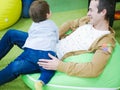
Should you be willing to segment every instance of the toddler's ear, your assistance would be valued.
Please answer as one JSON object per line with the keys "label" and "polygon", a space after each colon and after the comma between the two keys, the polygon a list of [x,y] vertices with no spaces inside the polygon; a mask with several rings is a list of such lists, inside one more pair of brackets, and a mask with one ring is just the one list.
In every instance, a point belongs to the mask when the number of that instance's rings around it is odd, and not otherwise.
{"label": "toddler's ear", "polygon": [[51,13],[47,13],[46,15],[48,20],[51,16]]}

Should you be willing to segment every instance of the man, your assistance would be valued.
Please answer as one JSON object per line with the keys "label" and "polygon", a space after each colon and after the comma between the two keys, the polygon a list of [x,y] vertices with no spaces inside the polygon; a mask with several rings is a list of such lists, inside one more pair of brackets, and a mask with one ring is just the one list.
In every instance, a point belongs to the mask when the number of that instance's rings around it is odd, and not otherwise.
{"label": "man", "polygon": [[[89,24],[84,25],[82,26],[78,26],[82,23],[79,23],[79,20],[69,22],[62,26],[61,29],[67,31],[68,28],[75,30],[73,33],[63,39],[62,38],[58,44],[59,48],[60,49],[57,49],[59,59],[49,54],[49,56],[53,59],[48,61],[44,60],[39,61],[38,64],[44,68],[50,70],[55,70],[63,72],[68,74],[69,75],[77,76],[82,77],[95,77],[101,74],[108,61],[108,60],[112,53],[113,49],[115,45],[114,37],[114,33],[109,26],[109,17],[111,16],[112,12],[111,10],[112,6],[112,0],[91,0],[89,8],[88,14],[87,14],[90,20]],[[62,58],[60,57],[59,57],[62,52],[62,57],[63,59],[69,56],[70,56],[82,53],[86,53],[87,52],[94,52],[94,55],[92,60],[90,61],[92,62],[82,63],[78,63],[68,62],[68,63],[58,60]],[[70,46],[68,41],[71,39],[71,40],[73,43],[74,44]],[[79,42],[79,46],[75,45],[76,43],[77,42]],[[76,39],[76,41],[75,43],[72,39]],[[74,46],[76,47],[74,48],[71,49],[73,50],[69,50]],[[80,48],[79,49],[80,44],[83,48]],[[99,36],[102,32],[103,35]],[[74,36],[74,38],[69,38],[73,36]],[[75,38],[79,38],[79,41]],[[93,41],[94,37],[96,39]],[[84,37],[83,41],[82,38],[82,37]],[[67,49],[65,48],[69,48],[70,49]],[[77,50],[76,48],[77,47],[78,47]],[[84,19],[83,22],[85,21]],[[80,33],[79,35],[77,34]],[[87,31],[88,29],[88,33]],[[60,46],[59,44],[60,42]],[[88,47],[87,45],[88,43]],[[68,44],[65,44],[66,43]],[[63,53],[64,52],[66,53]]]}

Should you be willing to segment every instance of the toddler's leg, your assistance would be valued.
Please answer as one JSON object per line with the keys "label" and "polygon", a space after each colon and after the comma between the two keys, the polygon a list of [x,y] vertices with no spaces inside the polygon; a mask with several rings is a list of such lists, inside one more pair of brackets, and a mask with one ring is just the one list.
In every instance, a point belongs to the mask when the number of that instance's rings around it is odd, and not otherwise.
{"label": "toddler's leg", "polygon": [[42,86],[48,83],[54,75],[55,71],[51,70],[47,70],[43,69],[41,71],[41,75],[39,79],[38,80],[37,82],[36,80],[35,86],[35,90],[42,90]]}
{"label": "toddler's leg", "polygon": [[[39,65],[41,75],[38,80],[35,84],[35,89],[38,90],[42,90],[42,86],[48,83],[54,75],[55,73],[55,71],[53,70],[47,70],[43,68],[40,66]],[[51,59],[48,55],[48,53],[53,54],[51,55],[56,56],[56,53],[50,51],[48,52],[42,52],[42,54],[39,54],[42,60],[42,58],[49,60]]]}
{"label": "toddler's leg", "polygon": [[35,90],[42,90],[43,82],[38,80],[38,81],[35,82]]}

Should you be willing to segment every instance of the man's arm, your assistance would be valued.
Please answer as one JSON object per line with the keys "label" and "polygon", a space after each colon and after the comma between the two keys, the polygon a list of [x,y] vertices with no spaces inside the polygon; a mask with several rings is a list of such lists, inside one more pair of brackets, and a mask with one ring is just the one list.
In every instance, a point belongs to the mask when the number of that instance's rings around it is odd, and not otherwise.
{"label": "man's arm", "polygon": [[[66,62],[59,61],[58,65],[57,70],[68,74],[69,75],[81,77],[95,77],[101,74],[105,67],[111,55],[114,48],[115,42],[115,41],[108,38],[108,40],[105,40],[107,41],[101,43],[100,41],[99,46],[99,47],[94,54],[93,58],[92,58],[91,62],[82,63]],[[109,46],[105,46],[105,44],[107,45]]]}

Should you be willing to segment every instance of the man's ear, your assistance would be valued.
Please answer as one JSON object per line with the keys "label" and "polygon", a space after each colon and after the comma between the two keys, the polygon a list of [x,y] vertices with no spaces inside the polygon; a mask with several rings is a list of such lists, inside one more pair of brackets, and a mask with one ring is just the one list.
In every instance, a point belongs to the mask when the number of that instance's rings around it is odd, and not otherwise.
{"label": "man's ear", "polygon": [[105,16],[107,12],[106,8],[105,10],[104,8],[101,13],[103,17],[104,16]]}

